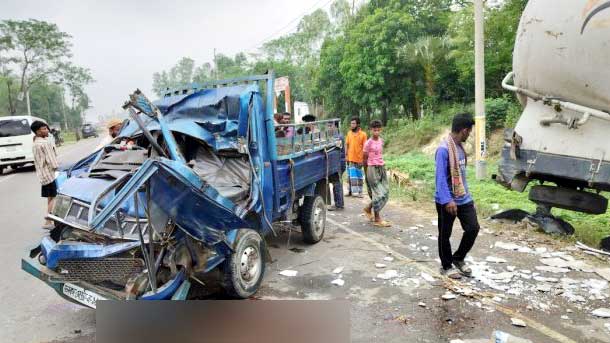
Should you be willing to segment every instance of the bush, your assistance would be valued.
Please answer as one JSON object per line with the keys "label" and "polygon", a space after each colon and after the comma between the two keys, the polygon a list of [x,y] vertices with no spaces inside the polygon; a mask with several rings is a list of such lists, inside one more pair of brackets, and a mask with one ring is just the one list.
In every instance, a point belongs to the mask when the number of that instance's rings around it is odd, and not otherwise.
{"label": "bush", "polygon": [[486,130],[490,132],[495,129],[503,127],[508,113],[511,106],[511,100],[506,96],[499,98],[491,98],[485,100],[486,124]]}

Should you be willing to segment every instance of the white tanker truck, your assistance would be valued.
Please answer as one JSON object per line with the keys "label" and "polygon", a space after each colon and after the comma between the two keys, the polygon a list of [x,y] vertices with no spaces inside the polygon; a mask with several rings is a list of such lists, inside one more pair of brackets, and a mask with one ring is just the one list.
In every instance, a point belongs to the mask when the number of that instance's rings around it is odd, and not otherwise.
{"label": "white tanker truck", "polygon": [[513,69],[502,82],[504,88],[516,93],[523,107],[523,112],[514,130],[506,130],[504,147],[496,181],[516,191],[523,192],[531,181],[536,180],[540,183],[530,188],[529,198],[538,205],[537,213],[530,216],[548,232],[572,233],[573,229],[569,224],[552,216],[550,211],[553,207],[594,214],[606,213],[609,201],[599,192],[610,191],[610,0],[530,0],[523,12],[517,34],[513,57]]}

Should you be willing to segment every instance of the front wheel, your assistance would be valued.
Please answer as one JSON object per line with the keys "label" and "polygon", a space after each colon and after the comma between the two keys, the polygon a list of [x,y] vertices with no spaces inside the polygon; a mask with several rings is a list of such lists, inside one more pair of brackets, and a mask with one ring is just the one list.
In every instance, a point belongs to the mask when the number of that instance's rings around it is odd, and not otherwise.
{"label": "front wheel", "polygon": [[326,205],[323,198],[319,194],[314,196],[306,196],[300,212],[300,219],[301,229],[303,236],[304,243],[313,244],[318,242],[323,238],[326,224]]}
{"label": "front wheel", "polygon": [[223,274],[223,286],[226,292],[231,296],[238,298],[246,299],[256,293],[263,279],[265,268],[264,256],[265,246],[265,241],[258,232],[250,229],[244,229],[239,231],[234,251],[231,255],[224,263],[222,268]]}

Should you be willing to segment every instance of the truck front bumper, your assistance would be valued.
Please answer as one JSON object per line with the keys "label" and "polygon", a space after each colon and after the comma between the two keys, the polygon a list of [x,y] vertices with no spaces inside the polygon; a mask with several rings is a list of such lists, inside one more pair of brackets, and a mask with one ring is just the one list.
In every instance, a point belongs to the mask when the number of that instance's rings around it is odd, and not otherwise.
{"label": "truck front bumper", "polygon": [[[84,281],[76,281],[68,280],[60,274],[50,269],[43,265],[36,259],[29,257],[23,257],[21,265],[24,271],[42,281],[55,290],[63,298],[74,303],[93,308],[95,308],[95,299],[100,300],[127,300],[127,293],[116,291],[103,287],[98,286]],[[183,279],[176,278],[177,288],[169,287],[172,291],[167,292],[163,295],[170,297],[161,296],[162,290],[160,289],[158,294],[149,297],[143,296],[142,299],[160,300],[164,298],[174,300],[185,300],[190,288],[190,283],[187,279]]]}

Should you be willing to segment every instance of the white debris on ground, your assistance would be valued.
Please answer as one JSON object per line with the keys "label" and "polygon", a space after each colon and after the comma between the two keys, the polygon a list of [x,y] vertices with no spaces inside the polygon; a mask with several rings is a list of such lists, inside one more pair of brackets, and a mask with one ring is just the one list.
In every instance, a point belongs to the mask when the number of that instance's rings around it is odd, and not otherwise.
{"label": "white debris on ground", "polygon": [[343,271],[344,267],[342,266],[336,268],[331,272],[334,274],[339,274]]}
{"label": "white debris on ground", "polygon": [[338,286],[342,286],[346,283],[345,282],[343,279],[339,278],[334,280],[330,283]]}
{"label": "white debris on ground", "polygon": [[523,320],[516,318],[511,318],[511,324],[518,327],[527,327],[527,325]]}
{"label": "white debris on ground", "polygon": [[280,274],[280,275],[289,277],[293,277],[297,275],[298,273],[298,271],[292,270],[284,270],[278,273]]}
{"label": "white debris on ground", "polygon": [[508,261],[505,259],[493,256],[487,256],[486,259],[487,262],[496,263],[505,263]]}
{"label": "white debris on ground", "polygon": [[387,280],[398,277],[399,276],[397,270],[387,270],[382,274],[377,274],[377,276],[376,277],[380,279]]}
{"label": "white debris on ground", "polygon": [[444,300],[449,300],[456,299],[457,296],[453,293],[448,291],[440,297]]}
{"label": "white debris on ground", "polygon": [[387,262],[391,262],[394,261],[394,257],[388,256],[384,257],[383,260]]}
{"label": "white debris on ground", "polygon": [[435,278],[429,274],[425,272],[421,272],[420,275],[422,278],[423,279],[428,282],[434,282],[435,280]]}
{"label": "white debris on ground", "polygon": [[[513,265],[504,265],[508,260],[498,256],[486,256],[484,260],[476,259],[470,256],[466,259],[472,270],[472,279],[468,282],[474,292],[487,291],[498,294],[492,300],[498,303],[512,299],[525,302],[530,310],[537,309],[545,312],[563,307],[561,302],[568,302],[573,307],[579,310],[599,315],[607,314],[610,319],[610,309],[600,309],[593,313],[595,302],[605,302],[610,298],[609,289],[610,268],[596,268],[583,260],[577,259],[566,251],[576,251],[577,249],[562,251],[552,251],[545,247],[532,248],[517,244],[498,241],[491,247],[523,254],[536,258],[541,265],[534,266],[534,271]],[[471,305],[479,307],[476,303],[470,301]],[[517,262],[511,258],[511,263]]]}
{"label": "white debris on ground", "polygon": [[375,267],[378,268],[385,268],[386,266],[385,264],[379,263],[375,263]]}
{"label": "white debris on ground", "polygon": [[591,312],[594,316],[602,318],[610,318],[610,309],[606,308],[599,308]]}

